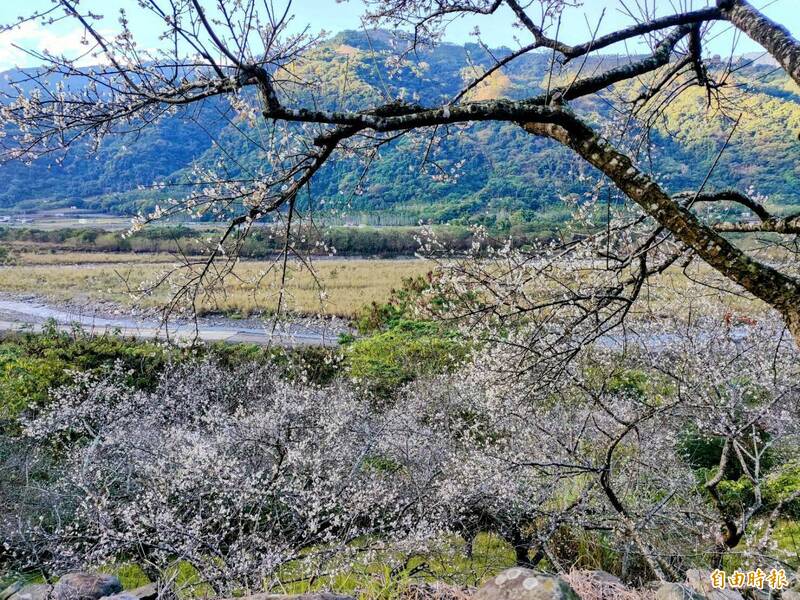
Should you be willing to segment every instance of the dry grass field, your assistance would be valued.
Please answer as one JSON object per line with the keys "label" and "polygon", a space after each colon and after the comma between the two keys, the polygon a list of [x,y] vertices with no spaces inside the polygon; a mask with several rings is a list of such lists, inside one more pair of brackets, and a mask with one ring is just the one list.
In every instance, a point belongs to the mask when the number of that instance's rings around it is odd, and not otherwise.
{"label": "dry grass field", "polygon": [[[122,252],[92,252],[70,251],[33,251],[25,250],[13,252],[14,265],[23,266],[77,266],[82,267],[105,264],[168,264],[175,262],[175,256],[170,254]],[[21,247],[28,247],[32,244],[20,243]]]}
{"label": "dry grass field", "polygon": [[[144,296],[134,293],[176,267],[174,257],[167,254],[62,252],[19,252],[14,254],[14,264],[0,267],[0,292],[32,293],[61,302],[111,301],[126,306],[135,304],[144,308],[164,306],[172,297],[181,277],[172,277],[171,285],[164,285]],[[392,290],[401,286],[404,278],[425,274],[436,266],[429,261],[410,259],[396,260],[323,258],[314,261],[314,275],[298,261],[290,263],[283,308],[298,314],[325,314],[351,318],[362,306],[387,300]],[[761,319],[767,311],[765,306],[749,297],[719,291],[731,287],[726,280],[705,266],[692,267],[691,277],[711,285],[701,285],[688,279],[680,269],[672,269],[646,283],[633,312],[641,314],[714,312]],[[223,313],[233,316],[244,316],[275,311],[280,287],[280,268],[270,261],[241,261],[214,295],[200,298],[197,303],[198,313]]]}
{"label": "dry grass field", "polygon": [[[0,291],[19,293],[34,293],[59,301],[110,301],[126,305],[136,303],[144,307],[161,306],[171,298],[174,288],[163,286],[143,298],[129,292],[155,280],[174,266],[174,258],[168,255],[108,253],[72,253],[50,254],[21,253],[17,255],[15,265],[0,267]],[[349,317],[367,303],[387,301],[392,289],[401,286],[404,278],[424,274],[432,268],[431,264],[422,260],[321,259],[314,262],[315,276],[298,262],[293,262],[289,268],[284,307],[299,314],[316,314],[323,310],[326,314]],[[202,298],[198,304],[199,312],[218,312],[246,316],[258,311],[270,312],[277,306],[280,268],[267,261],[243,261],[238,264],[232,277],[228,277],[225,286],[212,297]]]}

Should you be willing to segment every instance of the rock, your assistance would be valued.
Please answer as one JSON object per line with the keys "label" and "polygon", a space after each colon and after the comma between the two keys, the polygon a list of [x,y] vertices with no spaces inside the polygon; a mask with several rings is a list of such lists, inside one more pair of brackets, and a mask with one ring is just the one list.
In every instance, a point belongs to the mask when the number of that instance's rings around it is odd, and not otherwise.
{"label": "rock", "polygon": [[24,586],[24,582],[20,581],[16,581],[6,588],[0,593],[0,600],[7,600],[11,596],[21,590]]}
{"label": "rock", "polygon": [[262,593],[235,598],[225,599],[228,600],[355,600],[352,596],[341,595],[330,592],[316,592],[312,593],[286,595],[266,593]]}
{"label": "rock", "polygon": [[567,583],[560,578],[539,573],[529,569],[516,567],[506,570],[488,581],[478,589],[472,599],[477,600],[579,600],[578,596]]}
{"label": "rock", "polygon": [[[746,600],[777,600],[786,596],[780,596],[778,592],[767,589],[745,588],[740,591]],[[800,595],[799,597],[795,600],[800,600]]]}
{"label": "rock", "polygon": [[100,600],[156,600],[158,597],[158,589],[156,584],[151,583],[131,590],[125,590],[121,592],[101,598]]}
{"label": "rock", "polygon": [[715,589],[712,584],[710,576],[712,572],[708,571],[695,569],[691,569],[686,572],[686,584],[693,590],[703,596],[708,600],[744,600],[744,597],[737,590],[729,588],[725,589]]}
{"label": "rock", "polygon": [[655,600],[705,600],[705,597],[695,592],[690,588],[682,584],[674,583],[665,583],[658,588],[655,595]]}
{"label": "rock", "polygon": [[791,590],[784,590],[781,596],[781,600],[800,600],[800,591],[796,591],[789,589]]}
{"label": "rock", "polygon": [[[785,599],[787,593],[793,593],[797,595],[798,600],[800,600],[800,571],[790,580],[790,584],[787,589],[783,590],[783,596]],[[790,600],[796,600],[793,596]]]}
{"label": "rock", "polygon": [[53,588],[53,600],[98,600],[103,597],[116,594],[122,591],[122,586],[119,579],[113,575],[103,574],[93,574],[82,572],[74,572],[62,576]]}
{"label": "rock", "polygon": [[151,583],[131,590],[125,590],[121,592],[101,598],[100,600],[156,600],[158,597],[158,589],[156,585]]}
{"label": "rock", "polygon": [[46,600],[50,597],[53,590],[53,586],[46,584],[31,584],[23,587],[18,591],[10,596],[8,600]]}
{"label": "rock", "polygon": [[151,583],[128,591],[132,594],[141,600],[155,600],[158,596],[158,589],[156,585]]}

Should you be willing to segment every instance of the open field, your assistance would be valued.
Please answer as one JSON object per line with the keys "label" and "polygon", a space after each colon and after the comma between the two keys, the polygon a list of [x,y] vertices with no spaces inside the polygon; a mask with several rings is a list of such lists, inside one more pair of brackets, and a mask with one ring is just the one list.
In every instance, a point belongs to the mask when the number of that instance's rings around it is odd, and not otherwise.
{"label": "open field", "polygon": [[36,252],[24,250],[14,253],[14,265],[23,266],[69,266],[82,267],[105,264],[152,264],[175,263],[175,256],[167,253],[103,252],[60,251]]}
{"label": "open field", "polygon": [[[49,253],[19,252],[14,255],[14,264],[0,267],[0,292],[31,293],[59,302],[112,302],[127,306],[134,304],[144,308],[163,306],[172,296],[175,288],[164,285],[144,297],[132,293],[175,267],[175,257],[168,254],[97,252],[67,252]],[[297,261],[290,263],[284,307],[297,314],[317,314],[322,310],[325,314],[351,318],[362,306],[387,301],[392,289],[401,287],[404,278],[423,275],[435,267],[434,263],[418,259],[351,259],[326,257],[314,260],[314,275]],[[735,315],[759,318],[767,311],[763,304],[746,296],[722,293],[719,289],[730,287],[723,278],[705,266],[693,267],[693,278],[711,285],[701,285],[689,280],[680,269],[674,269],[650,280],[643,289],[633,311],[670,312],[703,311],[704,306],[724,307]],[[280,284],[280,269],[273,261],[240,261],[222,289],[198,303],[199,313],[223,313],[237,318],[261,312],[268,313],[276,308]],[[180,282],[177,276],[171,283]]]}
{"label": "open field", "polygon": [[[143,307],[161,306],[171,298],[172,289],[165,286],[139,299],[126,288],[139,289],[143,283],[153,281],[173,266],[175,260],[168,255],[146,255],[106,253],[67,253],[63,254],[22,254],[17,257],[17,264],[0,268],[0,291],[16,293],[35,293],[59,302],[107,301],[128,305],[136,302]],[[285,308],[300,314],[317,314],[322,309],[327,314],[350,317],[361,307],[370,303],[387,301],[392,289],[402,286],[403,278],[424,274],[432,268],[430,263],[417,259],[394,260],[327,259],[315,261],[314,266],[317,278],[324,286],[322,291],[310,271],[294,261],[288,274]],[[259,311],[269,312],[277,306],[280,270],[272,262],[262,261],[240,262],[220,293],[199,303],[200,312],[220,312],[236,316],[246,316]]]}

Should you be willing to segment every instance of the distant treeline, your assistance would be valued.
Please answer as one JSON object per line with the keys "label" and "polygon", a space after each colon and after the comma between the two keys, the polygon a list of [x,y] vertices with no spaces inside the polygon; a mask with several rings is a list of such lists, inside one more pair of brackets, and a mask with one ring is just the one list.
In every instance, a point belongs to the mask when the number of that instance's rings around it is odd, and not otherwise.
{"label": "distant treeline", "polygon": [[[123,236],[121,231],[108,231],[96,228],[67,228],[48,230],[29,228],[0,228],[0,242],[11,243],[23,247],[28,243],[31,249],[43,249],[100,252],[183,253],[189,255],[207,254],[215,245],[221,230],[207,229],[176,225],[146,228],[130,236]],[[419,250],[423,230],[419,227],[330,227],[326,228],[304,228],[293,233],[293,244],[296,250],[316,254],[329,254],[333,248],[338,255],[391,257],[412,255]],[[280,228],[262,227],[252,230],[241,246],[240,255],[246,258],[265,258],[284,250],[285,234]],[[447,248],[457,251],[469,250],[475,239],[472,230],[462,226],[438,226],[434,228],[437,237]],[[530,242],[534,237],[529,233],[514,236],[516,243],[522,245]],[[506,237],[509,232],[503,232],[502,237]]]}

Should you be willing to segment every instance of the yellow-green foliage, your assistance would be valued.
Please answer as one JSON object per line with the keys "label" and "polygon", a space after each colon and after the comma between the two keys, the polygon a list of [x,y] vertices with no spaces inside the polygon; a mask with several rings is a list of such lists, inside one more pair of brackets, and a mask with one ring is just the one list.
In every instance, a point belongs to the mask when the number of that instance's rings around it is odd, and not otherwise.
{"label": "yellow-green foliage", "polygon": [[787,557],[787,562],[796,568],[800,568],[800,522],[796,520],[783,519],[778,521],[773,532],[773,537],[779,549],[785,552]]}
{"label": "yellow-green foliage", "polygon": [[[509,77],[501,70],[497,70],[492,73],[477,85],[468,93],[466,98],[471,101],[480,101],[507,98],[512,90],[514,85]],[[475,80],[484,73],[484,69],[480,69],[476,67],[469,67],[462,70],[461,76],[464,83],[469,83]]]}
{"label": "yellow-green foliage", "polygon": [[99,572],[112,574],[118,577],[124,590],[134,589],[151,583],[144,571],[140,566],[134,563],[123,563],[119,564],[108,565],[98,569]]}
{"label": "yellow-green foliage", "polygon": [[296,92],[302,92],[302,87],[310,84],[316,88],[319,93],[338,99],[337,107],[344,110],[355,106],[357,102],[375,96],[376,92],[371,86],[358,76],[357,68],[369,60],[361,50],[344,44],[335,47],[327,45],[317,49],[301,60],[293,62],[277,72],[276,79]]}
{"label": "yellow-green foliage", "polygon": [[[751,145],[762,149],[789,150],[792,144],[796,144],[796,132],[800,127],[800,105],[793,102],[785,102],[763,93],[752,93],[739,99],[736,116],[741,112],[741,119],[736,131],[736,144]],[[665,119],[659,123],[661,130],[675,135],[680,139],[691,142],[708,139],[715,148],[716,142],[724,140],[732,125],[720,115],[711,113],[708,109],[706,91],[701,88],[693,88],[678,97],[664,113]]]}
{"label": "yellow-green foliage", "polygon": [[[425,582],[442,582],[457,586],[476,586],[489,577],[515,564],[514,552],[511,546],[495,535],[480,533],[474,541],[472,557],[466,557],[463,540],[454,536],[424,555],[402,556],[396,553],[374,554],[367,563],[348,564],[335,575],[319,577],[312,582],[306,580],[276,584],[271,591],[292,594],[331,589],[342,594],[352,594],[363,600],[372,600],[394,598],[410,585]],[[290,564],[285,566],[279,577],[284,582],[290,582],[298,577],[299,565]]]}
{"label": "yellow-green foliage", "polygon": [[170,357],[171,351],[151,342],[130,343],[115,337],[93,337],[76,330],[74,335],[58,333],[53,328],[44,335],[25,336],[0,343],[0,419],[14,419],[25,407],[42,406],[48,399],[50,390],[71,380],[71,371],[79,371],[103,369],[118,361],[131,369],[131,383],[144,386],[153,381],[155,375]]}
{"label": "yellow-green foliage", "polygon": [[[774,505],[782,501],[786,501],[790,495],[800,489],[800,462],[796,462],[776,472],[770,474],[767,478],[766,484],[764,487],[764,501],[770,505]],[[800,518],[800,499],[795,499],[794,501],[786,503],[785,512],[795,518]]]}
{"label": "yellow-green foliage", "polygon": [[459,363],[466,355],[467,347],[459,338],[445,334],[433,324],[413,321],[400,321],[392,329],[352,343],[346,353],[350,376],[363,381],[376,392],[382,395],[386,395],[399,386],[421,375],[437,373],[453,367]]}

